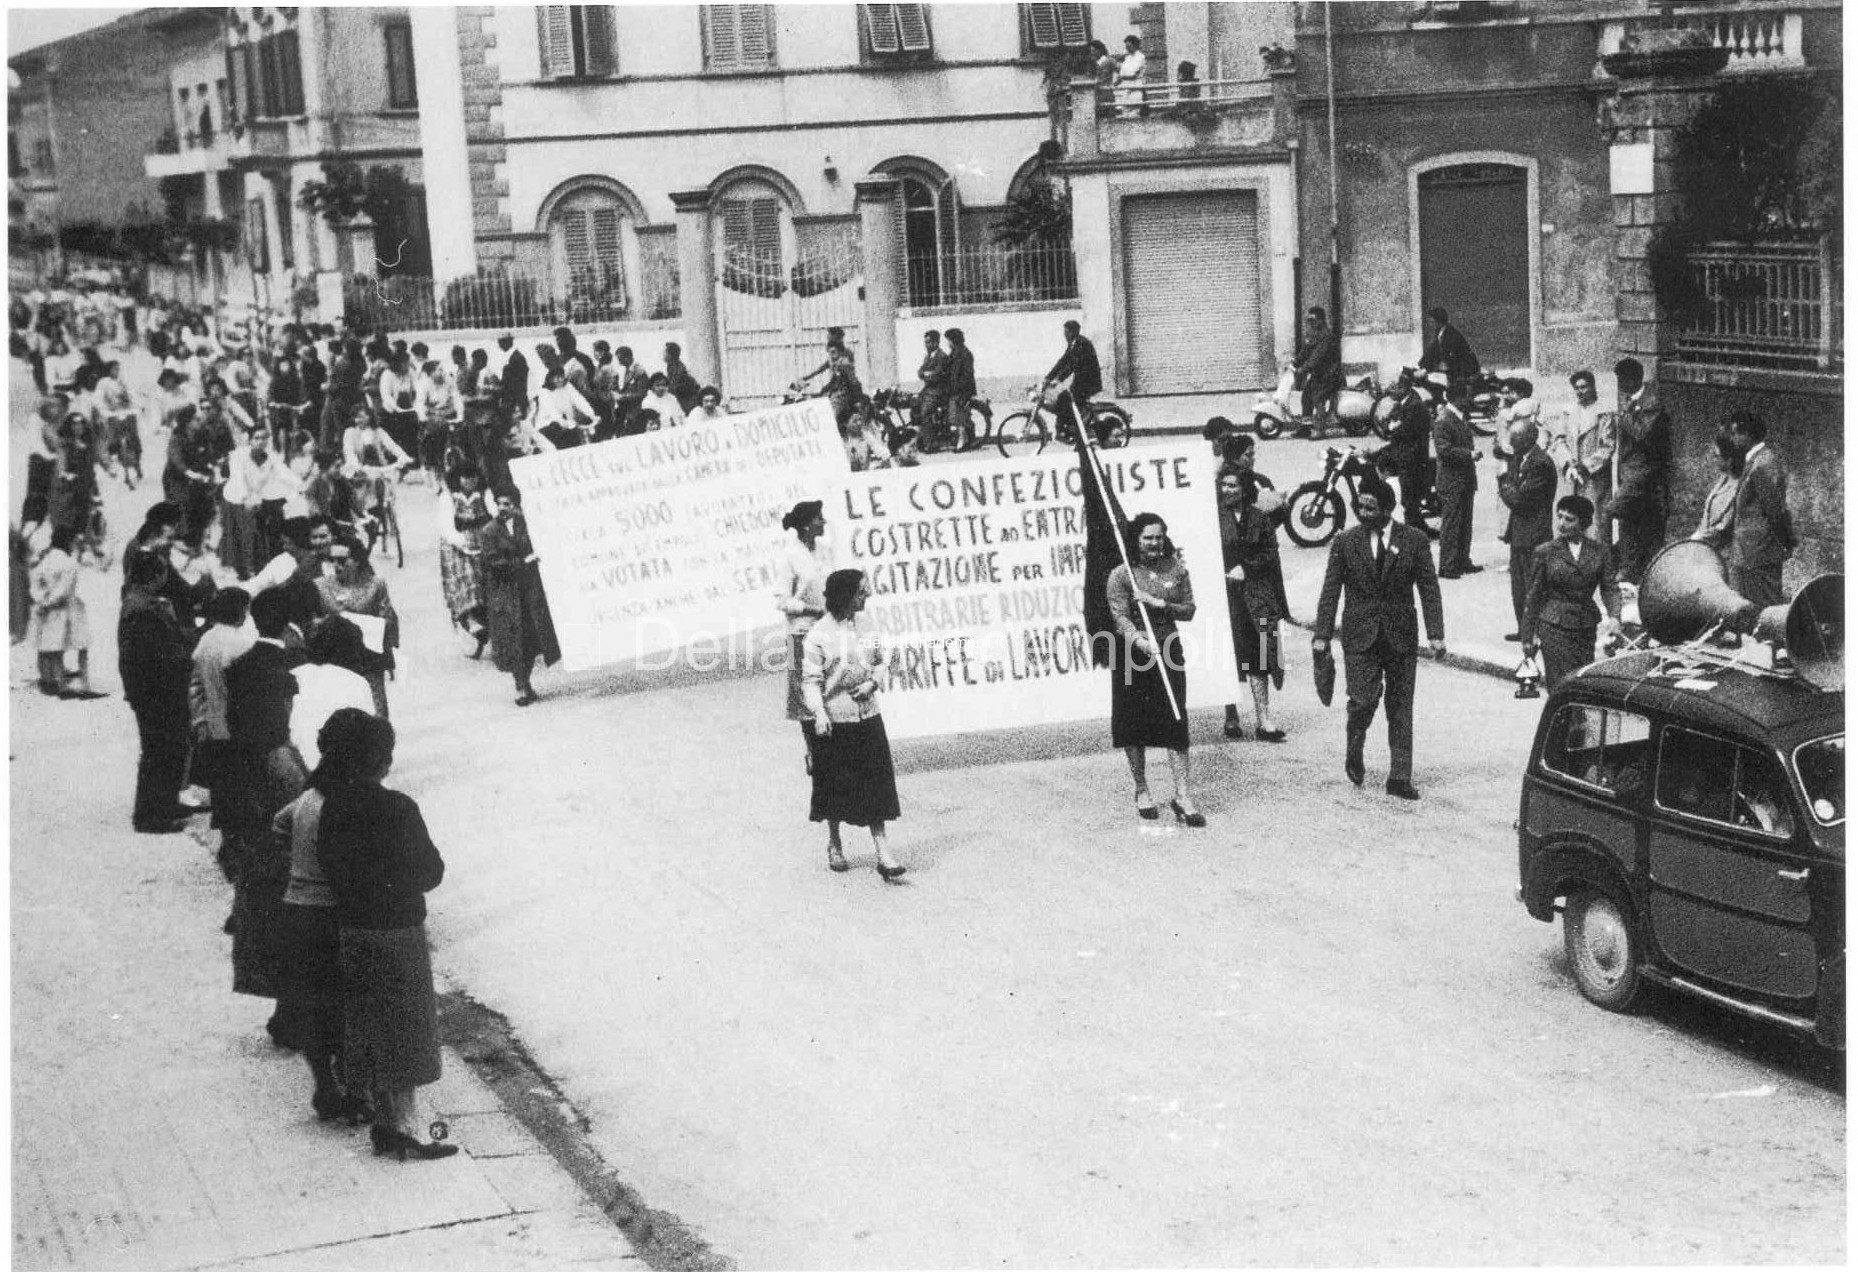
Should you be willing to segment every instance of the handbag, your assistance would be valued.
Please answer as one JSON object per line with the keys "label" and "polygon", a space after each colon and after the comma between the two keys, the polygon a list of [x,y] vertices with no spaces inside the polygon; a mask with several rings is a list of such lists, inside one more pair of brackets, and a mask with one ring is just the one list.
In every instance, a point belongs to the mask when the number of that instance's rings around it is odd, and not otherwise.
{"label": "handbag", "polygon": [[1336,667],[1334,654],[1327,648],[1312,653],[1312,668],[1316,693],[1321,704],[1326,707],[1331,705],[1333,697],[1336,677]]}

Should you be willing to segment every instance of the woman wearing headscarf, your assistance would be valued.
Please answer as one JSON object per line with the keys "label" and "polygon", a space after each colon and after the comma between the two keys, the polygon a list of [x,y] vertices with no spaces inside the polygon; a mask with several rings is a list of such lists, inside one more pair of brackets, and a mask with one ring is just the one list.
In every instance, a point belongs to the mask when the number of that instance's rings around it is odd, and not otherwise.
{"label": "woman wearing headscarf", "polygon": [[374,653],[367,677],[373,695],[375,713],[383,719],[390,718],[385,684],[388,673],[395,668],[395,653],[400,641],[400,622],[385,582],[372,568],[366,545],[353,535],[339,537],[330,545],[328,558],[334,572],[314,579],[326,608],[333,614],[365,617],[381,624],[380,649]]}
{"label": "woman wearing headscarf", "polygon": [[393,764],[394,730],[387,722],[348,707],[333,714],[319,735],[321,757],[313,781],[322,797],[314,851],[334,901],[343,1002],[342,1072],[351,1091],[368,1090],[373,1102],[371,1141],[375,1154],[424,1161],[455,1154],[456,1145],[424,1142],[416,1135],[416,1088],[438,1081],[441,1071],[430,956],[424,926],[427,893],[443,881],[444,863],[429,835],[417,804],[408,796],[380,785]]}
{"label": "woman wearing headscarf", "polygon": [[811,820],[828,823],[828,867],[836,873],[848,870],[840,835],[841,822],[870,828],[879,872],[885,882],[896,882],[907,870],[891,856],[885,835],[886,825],[900,815],[893,764],[884,723],[876,699],[884,673],[884,656],[874,631],[857,620],[871,592],[863,571],[844,568],[828,575],[823,591],[825,613],[804,637],[802,684],[806,705],[813,718]]}
{"label": "woman wearing headscarf", "polygon": [[[1186,714],[1186,676],[1178,623],[1193,619],[1196,609],[1190,576],[1168,537],[1165,521],[1154,513],[1142,513],[1128,523],[1128,566],[1119,565],[1108,577],[1105,590],[1122,645],[1113,669],[1111,727],[1113,745],[1123,748],[1135,786],[1137,815],[1149,821],[1159,816],[1146,782],[1146,747],[1166,749],[1175,792],[1169,806],[1179,821],[1193,828],[1207,824],[1193,802],[1189,788],[1189,738]],[[1145,609],[1154,635],[1152,641],[1141,618]]]}
{"label": "woman wearing headscarf", "polygon": [[825,614],[824,587],[833,566],[831,546],[824,536],[826,527],[821,500],[800,501],[783,517],[782,528],[795,536],[785,547],[780,568],[781,584],[775,598],[777,608],[786,616],[789,656],[786,708],[787,718],[799,723],[807,756],[808,772],[812,772],[812,714],[806,703],[801,684],[804,637]]}
{"label": "woman wearing headscarf", "polygon": [[1525,654],[1541,653],[1546,686],[1550,689],[1593,660],[1602,613],[1594,598],[1597,590],[1609,625],[1618,623],[1621,607],[1621,595],[1611,549],[1587,535],[1594,521],[1595,504],[1583,496],[1571,495],[1557,501],[1553,539],[1535,548],[1520,633]]}
{"label": "woman wearing headscarf", "polygon": [[498,669],[513,675],[518,692],[515,704],[526,707],[537,700],[530,677],[537,657],[549,666],[561,660],[560,650],[539,571],[538,560],[520,509],[521,494],[513,484],[495,490],[497,513],[480,534],[488,625],[495,663]]}
{"label": "woman wearing headscarf", "polygon": [[482,564],[482,532],[492,519],[483,488],[483,473],[475,464],[467,461],[453,468],[437,502],[439,555],[442,589],[452,621],[477,641],[471,658],[480,658],[490,635],[486,624]]}
{"label": "woman wearing headscarf", "polygon": [[[1289,613],[1275,531],[1284,519],[1285,501],[1276,491],[1249,481],[1243,467],[1230,464],[1219,471],[1218,491],[1222,553],[1236,664],[1251,689],[1257,738],[1263,742],[1283,743],[1286,734],[1275,726],[1269,709],[1272,684],[1281,689],[1284,680],[1278,628]],[[1243,738],[1236,703],[1226,704],[1224,733],[1229,738]]]}

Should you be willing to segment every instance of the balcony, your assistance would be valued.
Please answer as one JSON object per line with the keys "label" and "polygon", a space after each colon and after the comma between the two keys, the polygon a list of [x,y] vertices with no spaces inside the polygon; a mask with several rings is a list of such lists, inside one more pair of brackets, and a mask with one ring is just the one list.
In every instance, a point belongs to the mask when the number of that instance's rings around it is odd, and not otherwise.
{"label": "balcony", "polygon": [[201,175],[223,171],[230,165],[223,135],[216,135],[214,145],[185,148],[169,152],[158,149],[144,156],[145,175],[153,181],[169,177]]}
{"label": "balcony", "polygon": [[1209,149],[1252,149],[1281,143],[1292,118],[1294,76],[1287,74],[1244,80],[1155,81],[1119,91],[1100,90],[1093,81],[1073,81],[1071,98],[1070,149],[1073,158],[1129,153],[1181,152]]}
{"label": "balcony", "polygon": [[226,148],[230,162],[237,164],[263,160],[288,158],[291,154],[290,119],[251,119],[222,135],[222,143]]}
{"label": "balcony", "polygon": [[[1664,16],[1606,23],[1601,32],[1598,51],[1601,58],[1630,49],[1638,37],[1647,32],[1678,31],[1697,33],[1698,42],[1729,52],[1724,74],[1743,74],[1804,69],[1803,13],[1772,9],[1751,10],[1745,7],[1700,5]],[[1596,78],[1612,78],[1597,63]]]}

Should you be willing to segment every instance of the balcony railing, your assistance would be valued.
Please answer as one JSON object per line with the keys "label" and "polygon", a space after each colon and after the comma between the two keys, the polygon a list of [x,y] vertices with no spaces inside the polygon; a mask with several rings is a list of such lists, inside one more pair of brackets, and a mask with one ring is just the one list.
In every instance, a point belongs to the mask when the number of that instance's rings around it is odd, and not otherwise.
{"label": "balcony railing", "polygon": [[1724,73],[1747,73],[1800,68],[1804,66],[1802,13],[1722,7],[1719,12],[1702,5],[1664,16],[1607,23],[1602,30],[1598,51],[1601,57],[1629,49],[1634,38],[1644,32],[1674,30],[1705,33],[1711,46],[1730,52]]}
{"label": "balcony railing", "polygon": [[973,306],[1025,302],[1075,300],[1078,295],[1077,273],[1070,243],[1032,243],[1012,247],[993,243],[971,244],[937,254],[912,254],[905,259],[906,303],[913,307]]}
{"label": "balcony railing", "polygon": [[1698,314],[1675,338],[1680,360],[1733,366],[1828,371],[1843,365],[1842,305],[1833,257],[1825,244],[1765,244],[1752,247],[1723,244],[1690,255],[1690,275],[1704,298]]}
{"label": "balcony railing", "polygon": [[1237,80],[1204,80],[1147,82],[1121,89],[1105,87],[1099,90],[1097,98],[1098,114],[1103,117],[1134,117],[1152,115],[1189,115],[1200,112],[1212,112],[1241,105],[1255,105],[1271,97],[1271,82],[1267,79],[1241,79]]}

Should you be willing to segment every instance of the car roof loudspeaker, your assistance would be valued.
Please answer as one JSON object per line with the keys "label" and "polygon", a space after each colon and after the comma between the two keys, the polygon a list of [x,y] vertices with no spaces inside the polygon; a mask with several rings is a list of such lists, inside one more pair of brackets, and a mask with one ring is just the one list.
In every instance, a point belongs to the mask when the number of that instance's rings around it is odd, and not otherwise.
{"label": "car roof loudspeaker", "polygon": [[1685,540],[1669,544],[1648,564],[1639,588],[1638,601],[1641,624],[1654,639],[1665,645],[1679,645],[1694,640],[1719,625],[1741,632],[1752,631],[1760,609],[1729,587],[1723,560],[1716,550],[1701,541]]}
{"label": "car roof loudspeaker", "polygon": [[1797,675],[1822,691],[1843,691],[1843,575],[1833,572],[1816,578],[1803,587],[1788,604],[1769,607],[1761,612],[1754,631],[1758,638],[1784,645]]}

